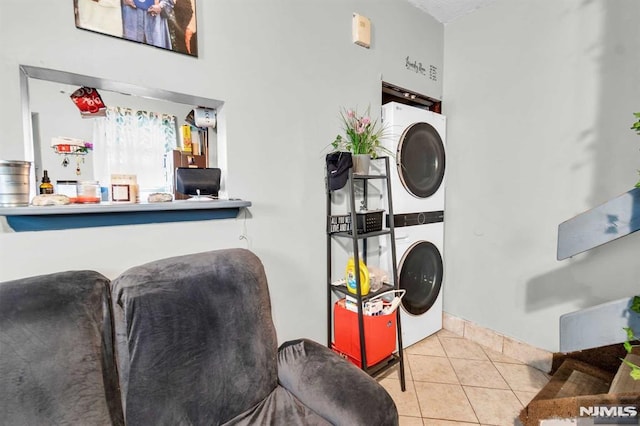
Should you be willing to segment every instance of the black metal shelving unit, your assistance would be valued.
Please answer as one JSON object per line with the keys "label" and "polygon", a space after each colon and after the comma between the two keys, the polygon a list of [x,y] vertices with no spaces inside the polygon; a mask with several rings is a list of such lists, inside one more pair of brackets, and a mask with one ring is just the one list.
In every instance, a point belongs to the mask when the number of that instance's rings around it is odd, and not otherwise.
{"label": "black metal shelving unit", "polygon": [[[386,291],[399,289],[398,285],[394,225],[392,220],[387,222],[387,227],[379,231],[359,233],[358,228],[355,194],[356,184],[362,183],[363,205],[366,209],[369,180],[384,180],[386,184],[387,198],[387,213],[389,217],[393,217],[393,210],[391,192],[389,157],[383,156],[371,161],[384,161],[385,173],[381,174],[358,175],[353,173],[353,169],[349,169],[348,175],[347,188],[349,195],[349,213],[351,221],[351,231],[339,232],[330,232],[327,225],[327,317],[328,347],[332,347],[333,340],[332,336],[334,321],[332,310],[333,306],[332,294],[355,296],[348,291],[346,285],[333,285],[332,276],[332,238],[351,239],[355,268],[358,327],[360,347],[360,357],[361,369],[370,375],[375,376],[399,364],[400,382],[402,392],[406,390],[400,314],[400,307],[395,310],[396,320],[397,349],[386,358],[372,366],[368,366],[366,355],[366,344],[364,330],[363,303],[372,298]],[[366,265],[367,245],[367,239],[378,236],[388,236],[390,240],[392,271],[391,275],[393,282],[389,285],[385,284],[382,288],[377,291],[362,295],[360,276],[360,248],[362,248],[363,260]],[[327,224],[332,216],[332,195],[327,182],[326,192]]]}

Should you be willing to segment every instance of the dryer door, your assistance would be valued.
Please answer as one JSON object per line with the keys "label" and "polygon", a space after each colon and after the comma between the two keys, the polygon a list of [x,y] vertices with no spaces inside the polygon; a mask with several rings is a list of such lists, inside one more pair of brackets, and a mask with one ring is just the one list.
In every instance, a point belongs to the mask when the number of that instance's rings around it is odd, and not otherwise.
{"label": "dryer door", "polygon": [[437,130],[428,123],[421,122],[410,125],[403,133],[398,143],[396,159],[400,180],[408,192],[419,198],[426,198],[434,194],[442,184],[445,170],[445,150],[443,142]]}
{"label": "dryer door", "polygon": [[428,311],[435,302],[441,290],[443,275],[443,263],[441,255],[437,247],[430,242],[424,241],[417,241],[409,247],[409,248],[403,255],[399,265],[399,287],[407,291],[402,300],[402,305],[406,312],[413,315],[420,315]]}

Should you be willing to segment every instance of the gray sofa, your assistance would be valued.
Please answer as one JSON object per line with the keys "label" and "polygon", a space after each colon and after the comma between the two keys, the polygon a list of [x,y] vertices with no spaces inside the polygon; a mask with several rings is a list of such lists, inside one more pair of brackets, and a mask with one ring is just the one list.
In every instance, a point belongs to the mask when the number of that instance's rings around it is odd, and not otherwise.
{"label": "gray sofa", "polygon": [[325,347],[307,339],[285,342],[278,349],[265,273],[260,260],[251,252],[241,249],[229,249],[164,259],[129,269],[111,282],[95,271],[72,271],[0,283],[0,425],[44,425],[48,424],[99,425],[398,425],[397,409],[389,394],[372,378]]}

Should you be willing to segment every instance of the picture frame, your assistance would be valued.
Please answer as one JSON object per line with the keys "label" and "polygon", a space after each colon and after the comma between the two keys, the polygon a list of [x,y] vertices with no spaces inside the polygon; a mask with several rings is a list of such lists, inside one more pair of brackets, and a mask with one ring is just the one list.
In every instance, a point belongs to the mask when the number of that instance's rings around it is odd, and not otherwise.
{"label": "picture frame", "polygon": [[196,0],[73,0],[74,4],[75,23],[77,28],[143,44],[149,45],[187,55],[197,57],[198,53],[197,33]]}

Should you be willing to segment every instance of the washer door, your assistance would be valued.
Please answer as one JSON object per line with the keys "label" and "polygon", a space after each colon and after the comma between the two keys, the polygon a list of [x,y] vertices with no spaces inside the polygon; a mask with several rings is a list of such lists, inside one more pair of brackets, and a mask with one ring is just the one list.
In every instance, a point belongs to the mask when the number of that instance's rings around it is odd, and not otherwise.
{"label": "washer door", "polygon": [[406,312],[413,315],[420,315],[428,311],[435,302],[441,290],[443,275],[443,264],[441,255],[437,247],[432,243],[425,241],[417,241],[405,252],[400,262],[399,271],[399,287],[407,291],[402,300],[402,305]]}
{"label": "washer door", "polygon": [[402,134],[397,147],[396,159],[400,180],[408,192],[419,198],[426,198],[434,194],[438,189],[443,181],[445,169],[445,148],[440,136],[434,127],[427,123],[421,122],[410,125]]}

